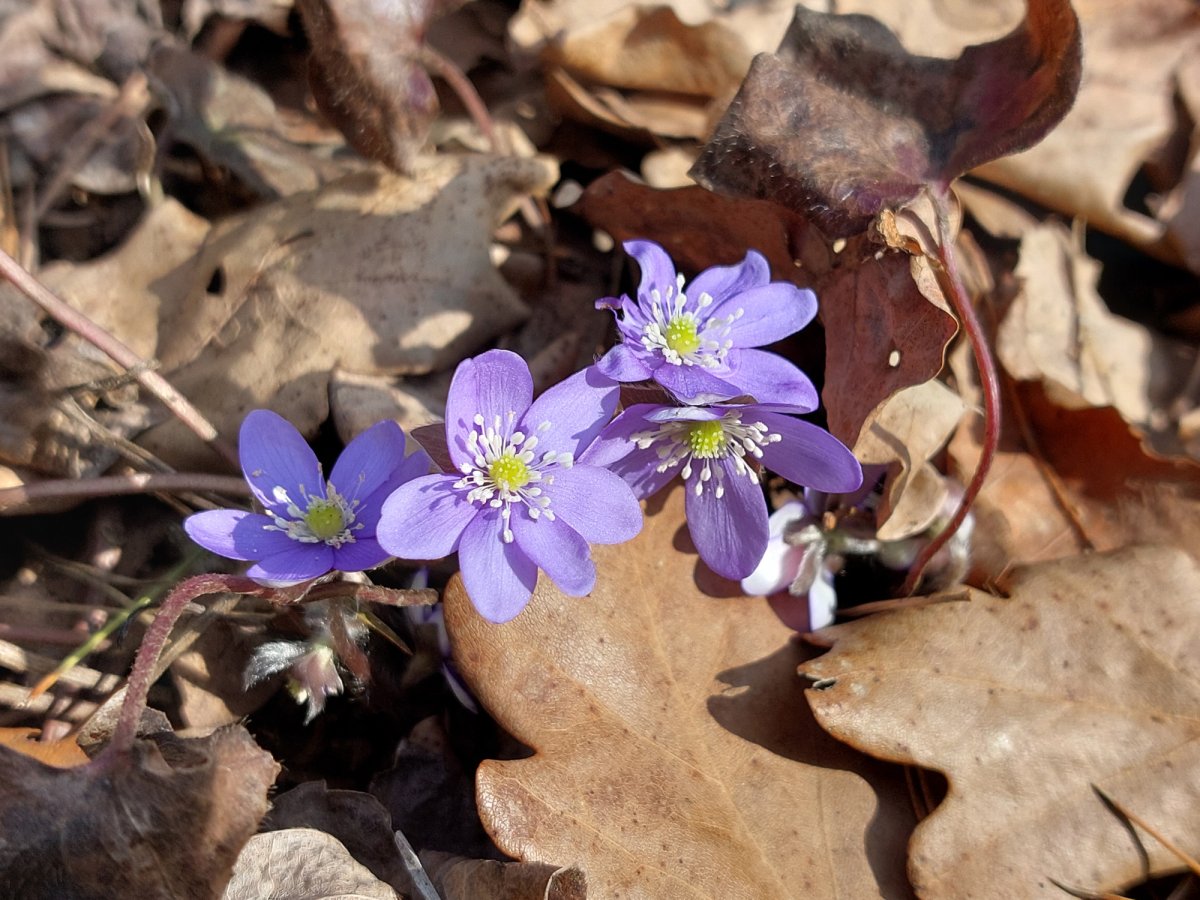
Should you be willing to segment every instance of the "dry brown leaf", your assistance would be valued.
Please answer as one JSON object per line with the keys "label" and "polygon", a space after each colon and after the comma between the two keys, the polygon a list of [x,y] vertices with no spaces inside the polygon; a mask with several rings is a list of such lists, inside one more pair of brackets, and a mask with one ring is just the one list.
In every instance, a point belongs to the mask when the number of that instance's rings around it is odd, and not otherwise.
{"label": "dry brown leaf", "polygon": [[1040,380],[1053,401],[1065,407],[1112,406],[1131,424],[1148,426],[1155,403],[1176,395],[1186,372],[1172,380],[1173,350],[1164,339],[1156,338],[1147,328],[1110,313],[1095,288],[1100,272],[1100,263],[1087,257],[1071,234],[1061,225],[1051,223],[1038,226],[1023,237],[1016,273],[1022,288],[1005,314],[997,336],[997,357],[1008,373],[1017,380]]}
{"label": "dry brown leaf", "polygon": [[898,464],[898,473],[889,479],[877,520],[879,526],[877,536],[882,540],[898,540],[923,532],[940,513],[949,491],[928,465],[928,461],[943,447],[953,433],[965,410],[963,399],[939,381],[932,380],[900,391],[878,407],[867,420],[853,449],[855,457],[863,464],[886,465]]}
{"label": "dry brown leaf", "polygon": [[[1182,847],[1200,847],[1200,664],[1194,648],[1200,643],[1200,569],[1192,558],[1174,549],[1142,547],[1111,554],[1079,557],[1019,570],[1005,599],[966,589],[940,603],[886,614],[821,632],[834,649],[801,667],[806,676],[834,682],[807,694],[820,723],[838,738],[882,758],[944,771],[950,787],[944,803],[918,826],[910,845],[909,874],[922,898],[1058,898],[1063,894],[1049,879],[1098,891],[1117,890],[1144,878],[1140,853],[1124,823],[1109,813],[1093,791],[1092,784],[1148,817]],[[1145,841],[1152,873],[1180,868],[1179,860],[1154,841]]]}
{"label": "dry brown leaf", "polygon": [[446,591],[446,618],[459,669],[483,703],[516,738],[536,750],[530,759],[483,763],[476,778],[480,815],[502,849],[523,861],[579,865],[595,897],[670,898],[901,897],[908,893],[899,865],[912,816],[895,773],[843,753],[805,716],[801,685],[793,676],[803,651],[763,600],[741,597],[735,585],[705,575],[703,594],[693,581],[701,570],[683,528],[683,491],[677,487],[652,506],[642,534],[623,546],[593,548],[599,579],[590,597],[565,598],[543,577],[528,608],[510,624],[490,625],[477,615],[457,579]]}
{"label": "dry brown leaf", "polygon": [[[264,206],[215,229],[200,254],[184,267],[189,274],[187,293],[165,305],[158,351],[172,382],[224,433],[233,435],[246,412],[256,407],[271,407],[309,436],[327,416],[330,371],[335,367],[364,374],[421,373],[450,366],[527,315],[527,309],[490,262],[490,230],[510,214],[523,196],[545,191],[558,175],[555,165],[546,159],[439,157],[415,179],[374,170],[341,179],[320,190]],[[160,456],[175,461],[204,459],[194,439],[173,421],[151,432],[145,440]]]}
{"label": "dry brown leaf", "polygon": [[148,742],[138,742],[132,759],[105,773],[85,766],[60,771],[0,747],[0,882],[10,897],[43,898],[110,896],[118,884],[124,896],[181,898],[188,900],[219,897],[239,851],[267,810],[267,791],[280,769],[269,754],[259,748],[244,729],[234,726],[199,740],[181,741],[169,738],[159,748]]}
{"label": "dry brown leaf", "polygon": [[88,757],[73,738],[68,738],[45,742],[38,739],[40,731],[34,728],[0,728],[0,745],[56,768],[68,768],[88,762]]}
{"label": "dry brown leaf", "polygon": [[143,359],[153,358],[157,350],[159,316],[164,297],[179,287],[166,283],[172,273],[200,250],[210,224],[172,198],[166,198],[151,209],[117,249],[103,256],[85,263],[55,262],[41,272],[42,279],[64,299],[128,345]]}
{"label": "dry brown leaf", "polygon": [[587,900],[587,878],[581,869],[571,867],[560,867],[539,863],[520,863],[470,859],[434,851],[421,852],[422,863],[443,900]]}
{"label": "dry brown leaf", "polygon": [[307,828],[294,828],[255,835],[245,844],[221,900],[257,900],[268,897],[272,900],[399,900],[400,895],[358,862],[337,839],[323,832]]}
{"label": "dry brown leaf", "polygon": [[278,682],[268,678],[247,687],[245,678],[255,644],[244,629],[227,618],[218,618],[207,626],[195,639],[188,650],[179,656],[170,667],[171,681],[179,695],[178,720],[193,734],[202,733],[240,721],[260,709],[278,690]]}
{"label": "dry brown leaf", "polygon": [[[1171,202],[1158,209],[1158,216],[1126,207],[1125,198],[1137,173],[1181,133],[1186,143],[1188,122],[1175,101],[1176,90],[1187,77],[1188,61],[1200,54],[1200,24],[1191,0],[1075,0],[1086,48],[1083,77],[1075,107],[1043,143],[1015,157],[991,163],[979,170],[979,175],[1048,206],[1085,219],[1089,224],[1172,261],[1187,261],[1194,271],[1200,271],[1200,230],[1179,215],[1186,192],[1195,190],[1194,176],[1168,170],[1153,187],[1164,194],[1176,190]],[[1198,148],[1193,143],[1192,158],[1194,167]]]}

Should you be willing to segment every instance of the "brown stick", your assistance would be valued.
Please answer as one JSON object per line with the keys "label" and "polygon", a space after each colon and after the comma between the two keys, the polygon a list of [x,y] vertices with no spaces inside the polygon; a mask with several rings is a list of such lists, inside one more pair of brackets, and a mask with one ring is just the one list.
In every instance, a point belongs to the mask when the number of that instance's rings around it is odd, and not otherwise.
{"label": "brown stick", "polygon": [[185,425],[235,467],[240,466],[236,451],[219,434],[213,425],[181,394],[129,347],[113,335],[59,298],[8,254],[0,250],[0,274],[64,327],[91,343],[132,374],[140,384],[152,393]]}
{"label": "brown stick", "polygon": [[40,500],[65,498],[76,499],[160,492],[167,493],[206,492],[235,495],[247,495],[251,492],[246,482],[240,477],[190,473],[138,473],[128,475],[106,476],[83,480],[69,479],[40,481],[12,488],[0,489],[0,513],[10,512],[23,505]]}

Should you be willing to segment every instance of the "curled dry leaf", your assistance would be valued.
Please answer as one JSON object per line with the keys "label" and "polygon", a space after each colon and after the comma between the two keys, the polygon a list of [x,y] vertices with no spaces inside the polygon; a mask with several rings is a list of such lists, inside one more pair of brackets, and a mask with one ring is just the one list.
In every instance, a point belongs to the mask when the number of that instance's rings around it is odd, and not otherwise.
{"label": "curled dry leaf", "polygon": [[516,738],[536,751],[530,759],[483,763],[477,775],[477,796],[484,823],[502,849],[526,862],[579,865],[595,897],[655,898],[857,898],[908,895],[899,865],[912,816],[895,772],[874,766],[826,739],[804,713],[801,684],[793,675],[803,651],[762,599],[751,599],[701,569],[683,529],[683,494],[678,485],[650,510],[642,534],[624,546],[593,548],[599,576],[593,593],[582,599],[563,596],[543,577],[526,611],[507,625],[490,625],[478,616],[457,579],[446,591],[446,618],[459,669],[483,703]]}
{"label": "curled dry leaf", "polygon": [[86,766],[60,771],[0,747],[0,881],[9,895],[31,898],[110,896],[116,884],[126,896],[186,898],[190,900],[219,897],[241,848],[254,832],[267,807],[267,791],[280,769],[269,754],[259,748],[242,727],[233,727],[198,740],[181,741],[169,738],[160,747],[139,741],[130,760],[105,773]]}
{"label": "curled dry leaf", "polygon": [[[1140,852],[1125,824],[1105,809],[1092,785],[1147,815],[1180,847],[1200,847],[1200,663],[1194,650],[1200,640],[1200,568],[1187,554],[1167,548],[1142,547],[1106,555],[1084,556],[1022,569],[1013,580],[1011,597],[1000,598],[967,589],[936,604],[881,615],[821,632],[834,649],[801,667],[806,676],[834,682],[807,695],[821,726],[851,745],[882,758],[944,771],[950,787],[944,803],[918,826],[910,845],[909,874],[921,898],[1058,898],[1063,894],[1049,879],[1098,891],[1115,891],[1144,877]],[[1180,862],[1161,845],[1145,843],[1151,873],[1178,868]]]}
{"label": "curled dry leaf", "polygon": [[867,420],[853,449],[854,455],[862,464],[897,465],[897,472],[890,477],[877,520],[880,540],[898,540],[924,531],[940,513],[949,492],[944,481],[937,476],[927,462],[949,441],[965,410],[962,399],[938,380],[932,381],[902,390],[880,405]]}
{"label": "curled dry leaf", "polygon": [[1080,72],[1079,26],[1068,0],[1030,0],[1026,18],[1013,32],[998,40],[966,48],[955,61],[909,55],[889,28],[867,16],[836,16],[799,7],[777,53],[758,55],[739,92],[692,171],[699,183],[730,194],[772,199],[807,215],[831,237],[860,233],[881,210],[905,205],[927,184],[943,190],[955,177],[982,163],[1034,145],[1063,117],[1074,99]]}
{"label": "curled dry leaf", "polygon": [[418,57],[430,19],[436,12],[440,0],[296,0],[311,45],[310,82],[317,104],[361,155],[400,171],[409,170],[439,109],[436,92]]}
{"label": "curled dry leaf", "polygon": [[[318,191],[264,206],[214,229],[201,252],[179,270],[188,274],[186,290],[166,300],[159,332],[159,356],[172,381],[224,433],[233,435],[246,411],[269,406],[309,435],[327,417],[330,371],[335,367],[364,374],[423,373],[449,366],[527,316],[527,309],[488,257],[492,228],[509,215],[523,196],[545,191],[558,175],[555,165],[544,158],[442,157],[428,162],[418,176],[408,177],[375,170],[342,178]],[[200,462],[203,452],[177,423],[169,422],[147,434],[144,442],[167,460]]]}
{"label": "curled dry leaf", "polygon": [[1187,368],[1172,380],[1171,368],[1180,368],[1174,346],[1152,334],[1147,328],[1110,313],[1095,288],[1101,265],[1088,257],[1062,225],[1042,224],[1022,238],[1016,274],[1022,288],[1005,314],[997,336],[997,355],[1005,370],[1017,380],[1041,380],[1048,395],[1062,407],[1114,406],[1131,425],[1148,426],[1156,402],[1165,406],[1166,398],[1177,395]]}
{"label": "curled dry leaf", "polygon": [[277,900],[400,900],[395,890],[377,878],[354,858],[338,840],[325,832],[307,828],[294,828],[254,835],[243,847],[221,900],[256,900],[267,897]]}
{"label": "curled dry leaf", "polygon": [[443,900],[587,900],[587,880],[583,871],[575,867],[556,867],[548,864],[469,859],[435,851],[423,851],[421,861]]}

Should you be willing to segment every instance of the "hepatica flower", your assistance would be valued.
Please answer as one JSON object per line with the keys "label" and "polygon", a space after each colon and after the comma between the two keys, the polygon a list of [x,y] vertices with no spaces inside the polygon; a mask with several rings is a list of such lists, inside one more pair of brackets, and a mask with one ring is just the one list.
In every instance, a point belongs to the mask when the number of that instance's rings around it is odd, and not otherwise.
{"label": "hepatica flower", "polygon": [[655,380],[682,402],[701,404],[749,395],[760,403],[786,403],[808,413],[819,404],[814,386],[799,368],[782,357],[757,348],[777,341],[801,329],[812,320],[818,307],[814,293],[784,282],[771,282],[769,265],[761,254],[751,250],[740,265],[707,269],[686,286],[664,249],[649,241],[632,241],[623,245],[642,270],[636,300],[627,296],[599,300],[596,307],[613,310],[622,339],[597,364],[602,373],[620,382]]}
{"label": "hepatica flower", "polygon": [[518,355],[496,349],[460,364],[448,393],[445,434],[448,452],[456,473],[420,477],[403,485],[385,501],[378,534],[382,547],[395,556],[412,560],[436,559],[457,551],[464,585],[477,610],[489,621],[500,623],[515,617],[530,599],[540,568],[564,593],[579,597],[591,591],[596,577],[588,543],[620,543],[633,537],[641,528],[642,512],[630,488],[615,474],[597,466],[576,464],[576,458],[589,446],[616,410],[619,387],[592,367],[566,379],[534,400],[530,369]]}
{"label": "hepatica flower", "polygon": [[201,512],[187,518],[183,527],[194,541],[217,555],[256,563],[245,574],[261,583],[275,588],[300,583],[334,570],[353,572],[376,567],[389,557],[375,537],[383,500],[402,483],[429,472],[433,464],[422,450],[405,457],[405,439],[400,427],[393,421],[379,422],[352,440],[334,466],[328,482],[314,453],[293,425],[271,411],[257,409],[246,416],[239,433],[239,455],[245,477],[265,513],[261,514],[229,509]]}
{"label": "hepatica flower", "polygon": [[862,471],[856,459],[842,443],[824,430],[785,414],[791,407],[752,404],[700,407],[641,404],[629,407],[608,426],[581,461],[608,466],[624,478],[640,499],[652,495],[678,474],[686,485],[685,509],[690,533],[701,558],[715,572],[729,579],[743,579],[755,570],[767,550],[769,530],[765,500],[760,487],[760,465],[798,484],[833,493],[852,491],[862,483]]}

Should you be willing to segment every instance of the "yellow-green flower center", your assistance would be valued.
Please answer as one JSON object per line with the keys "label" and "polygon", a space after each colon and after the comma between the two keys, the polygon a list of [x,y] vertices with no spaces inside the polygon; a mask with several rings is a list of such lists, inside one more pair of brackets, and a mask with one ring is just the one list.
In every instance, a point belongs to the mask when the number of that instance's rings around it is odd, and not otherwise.
{"label": "yellow-green flower center", "polygon": [[690,426],[687,431],[685,441],[692,455],[698,458],[713,458],[724,455],[726,439],[723,423],[719,420],[712,420],[700,422]]}
{"label": "yellow-green flower center", "polygon": [[308,507],[304,515],[304,522],[314,537],[322,541],[328,541],[340,535],[346,527],[345,517],[342,508],[334,501],[314,498],[310,500]]}
{"label": "yellow-green flower center", "polygon": [[488,467],[488,474],[491,480],[503,491],[516,491],[528,484],[531,478],[531,473],[528,465],[511,453],[505,453],[490,463]]}
{"label": "yellow-green flower center", "polygon": [[689,315],[676,315],[671,318],[667,325],[665,332],[665,340],[668,348],[683,356],[693,353],[699,349],[701,342],[698,332],[696,319]]}

